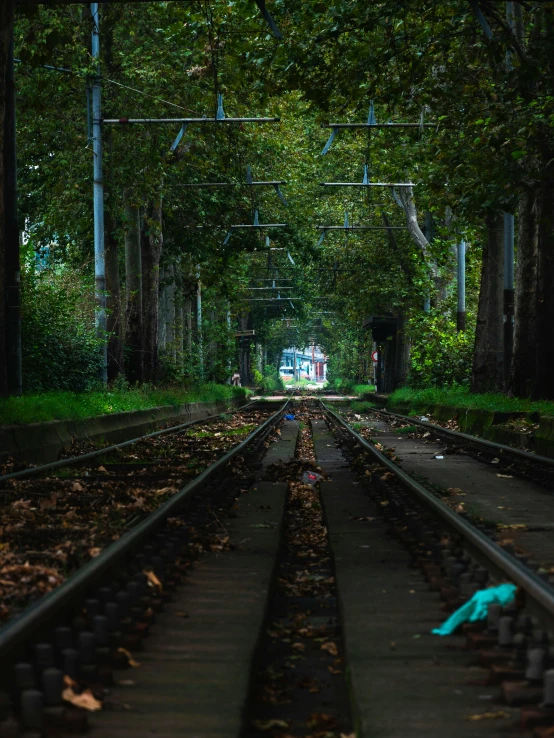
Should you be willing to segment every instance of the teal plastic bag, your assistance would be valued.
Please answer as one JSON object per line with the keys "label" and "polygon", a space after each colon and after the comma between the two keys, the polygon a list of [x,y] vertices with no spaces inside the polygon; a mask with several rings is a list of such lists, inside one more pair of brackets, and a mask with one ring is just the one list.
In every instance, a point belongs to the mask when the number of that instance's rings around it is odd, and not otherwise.
{"label": "teal plastic bag", "polygon": [[475,622],[487,618],[489,605],[497,603],[504,606],[510,603],[515,599],[516,585],[506,583],[495,587],[489,588],[476,592],[470,600],[457,610],[438,628],[432,629],[432,634],[444,636],[452,634],[459,626],[466,622]]}

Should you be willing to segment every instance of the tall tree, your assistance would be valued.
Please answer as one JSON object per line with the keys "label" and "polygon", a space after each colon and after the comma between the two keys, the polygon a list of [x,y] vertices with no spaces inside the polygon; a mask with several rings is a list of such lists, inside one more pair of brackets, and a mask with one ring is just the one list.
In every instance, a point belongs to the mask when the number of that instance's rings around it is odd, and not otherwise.
{"label": "tall tree", "polygon": [[5,115],[7,62],[13,30],[14,14],[14,0],[6,0],[0,4],[0,395],[6,395],[8,390],[7,381],[6,313],[5,268],[6,253],[5,248],[5,219],[4,196],[4,179],[5,175],[4,160],[4,127]]}
{"label": "tall tree", "polygon": [[503,390],[503,283],[504,261],[504,219],[502,214],[490,213],[487,217],[487,239],[482,248],[481,278],[471,383],[471,391],[476,392],[495,392]]}

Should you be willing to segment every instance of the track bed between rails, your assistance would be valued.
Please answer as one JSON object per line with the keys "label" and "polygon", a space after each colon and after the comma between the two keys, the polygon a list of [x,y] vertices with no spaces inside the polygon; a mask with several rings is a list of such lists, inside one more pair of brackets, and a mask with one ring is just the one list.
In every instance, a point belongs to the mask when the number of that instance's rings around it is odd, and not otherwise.
{"label": "track bed between rails", "polygon": [[410,423],[390,422],[381,416],[369,414],[362,416],[345,411],[345,418],[351,423],[361,422],[363,436],[394,452],[398,466],[422,483],[432,485],[446,502],[460,512],[468,513],[472,518],[484,520],[498,541],[511,541],[522,555],[526,555],[547,572],[554,567],[554,493],[533,482],[519,477],[509,469],[499,468],[498,464],[478,460],[459,449],[455,449],[419,428],[414,433],[404,433]]}
{"label": "track bed between rails", "polygon": [[440,601],[418,570],[413,568],[413,559],[391,535],[382,517],[380,506],[367,495],[342,453],[335,445],[334,438],[323,421],[315,421],[314,425],[314,444],[319,464],[331,479],[321,483],[321,491],[335,564],[351,691],[360,731],[363,736],[385,738],[479,738],[500,735],[497,720],[468,721],[467,717],[484,712],[497,696],[490,688],[468,684],[483,675],[482,669],[469,666],[469,655],[464,651],[459,636],[439,639],[429,633],[444,616]]}

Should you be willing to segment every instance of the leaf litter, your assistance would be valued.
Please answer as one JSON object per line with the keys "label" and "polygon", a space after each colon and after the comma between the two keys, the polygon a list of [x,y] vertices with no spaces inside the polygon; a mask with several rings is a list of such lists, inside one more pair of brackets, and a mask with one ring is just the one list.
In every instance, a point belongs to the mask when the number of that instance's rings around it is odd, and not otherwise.
{"label": "leaf litter", "polygon": [[[8,620],[27,606],[62,584],[69,575],[97,556],[114,541],[145,518],[176,493],[189,481],[245,437],[254,428],[267,418],[267,413],[253,409],[193,426],[185,432],[145,439],[77,467],[60,468],[50,476],[7,480],[0,491],[0,623]],[[231,545],[222,534],[196,543],[200,550],[224,551]],[[92,443],[79,441],[60,454],[62,458],[97,450]],[[145,572],[150,585],[158,589],[162,586],[153,572]],[[3,466],[5,473],[16,469],[15,461]]]}
{"label": "leaf litter", "polygon": [[265,479],[288,482],[283,534],[284,546],[270,605],[271,618],[267,629],[263,660],[249,702],[249,726],[245,738],[254,738],[269,731],[274,738],[338,738],[340,732],[346,736],[350,734],[349,701],[343,673],[343,656],[336,603],[336,586],[317,480],[312,484],[301,482],[307,472],[325,477],[315,458],[309,421],[319,415],[301,405],[294,415],[301,422],[295,458],[288,463],[278,462],[267,467],[264,474]]}

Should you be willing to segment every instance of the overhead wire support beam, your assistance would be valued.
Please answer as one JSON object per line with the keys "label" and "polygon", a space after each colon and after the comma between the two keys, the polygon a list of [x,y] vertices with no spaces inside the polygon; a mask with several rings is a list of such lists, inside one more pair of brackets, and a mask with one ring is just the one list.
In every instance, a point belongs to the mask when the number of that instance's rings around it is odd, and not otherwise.
{"label": "overhead wire support beam", "polygon": [[[406,128],[421,128],[422,126],[420,123],[387,123],[383,124],[353,123],[334,123],[323,126],[324,128],[341,129],[369,128],[374,129]],[[424,123],[423,127],[430,127],[435,128],[437,124],[431,123]]]}
{"label": "overhead wire support beam", "polygon": [[274,122],[280,122],[280,117],[240,118],[219,118],[215,117],[185,118],[129,118],[123,117],[114,119],[103,118],[100,122],[104,124],[165,124],[163,123],[172,124],[178,123],[183,124],[203,124],[238,123],[255,122],[259,123]]}
{"label": "overhead wire support beam", "polygon": [[424,111],[421,112],[421,118],[419,123],[395,123],[389,120],[387,123],[381,124],[377,123],[374,110],[374,104],[371,100],[367,121],[364,123],[330,123],[323,127],[327,128],[331,128],[331,134],[321,153],[322,156],[327,154],[337,134],[340,129],[374,129],[401,128],[418,128],[422,132],[425,127],[437,127],[433,123],[424,123]]}
{"label": "overhead wire support beam", "polygon": [[405,226],[335,226],[316,226],[316,230],[321,230],[328,231],[332,230],[349,231],[361,230],[363,231],[370,230],[368,231],[377,230],[410,230]]}
{"label": "overhead wire support beam", "polygon": [[324,182],[319,184],[320,186],[331,187],[411,187],[416,186],[416,183],[406,182],[402,183],[392,182],[393,183],[387,182]]}

